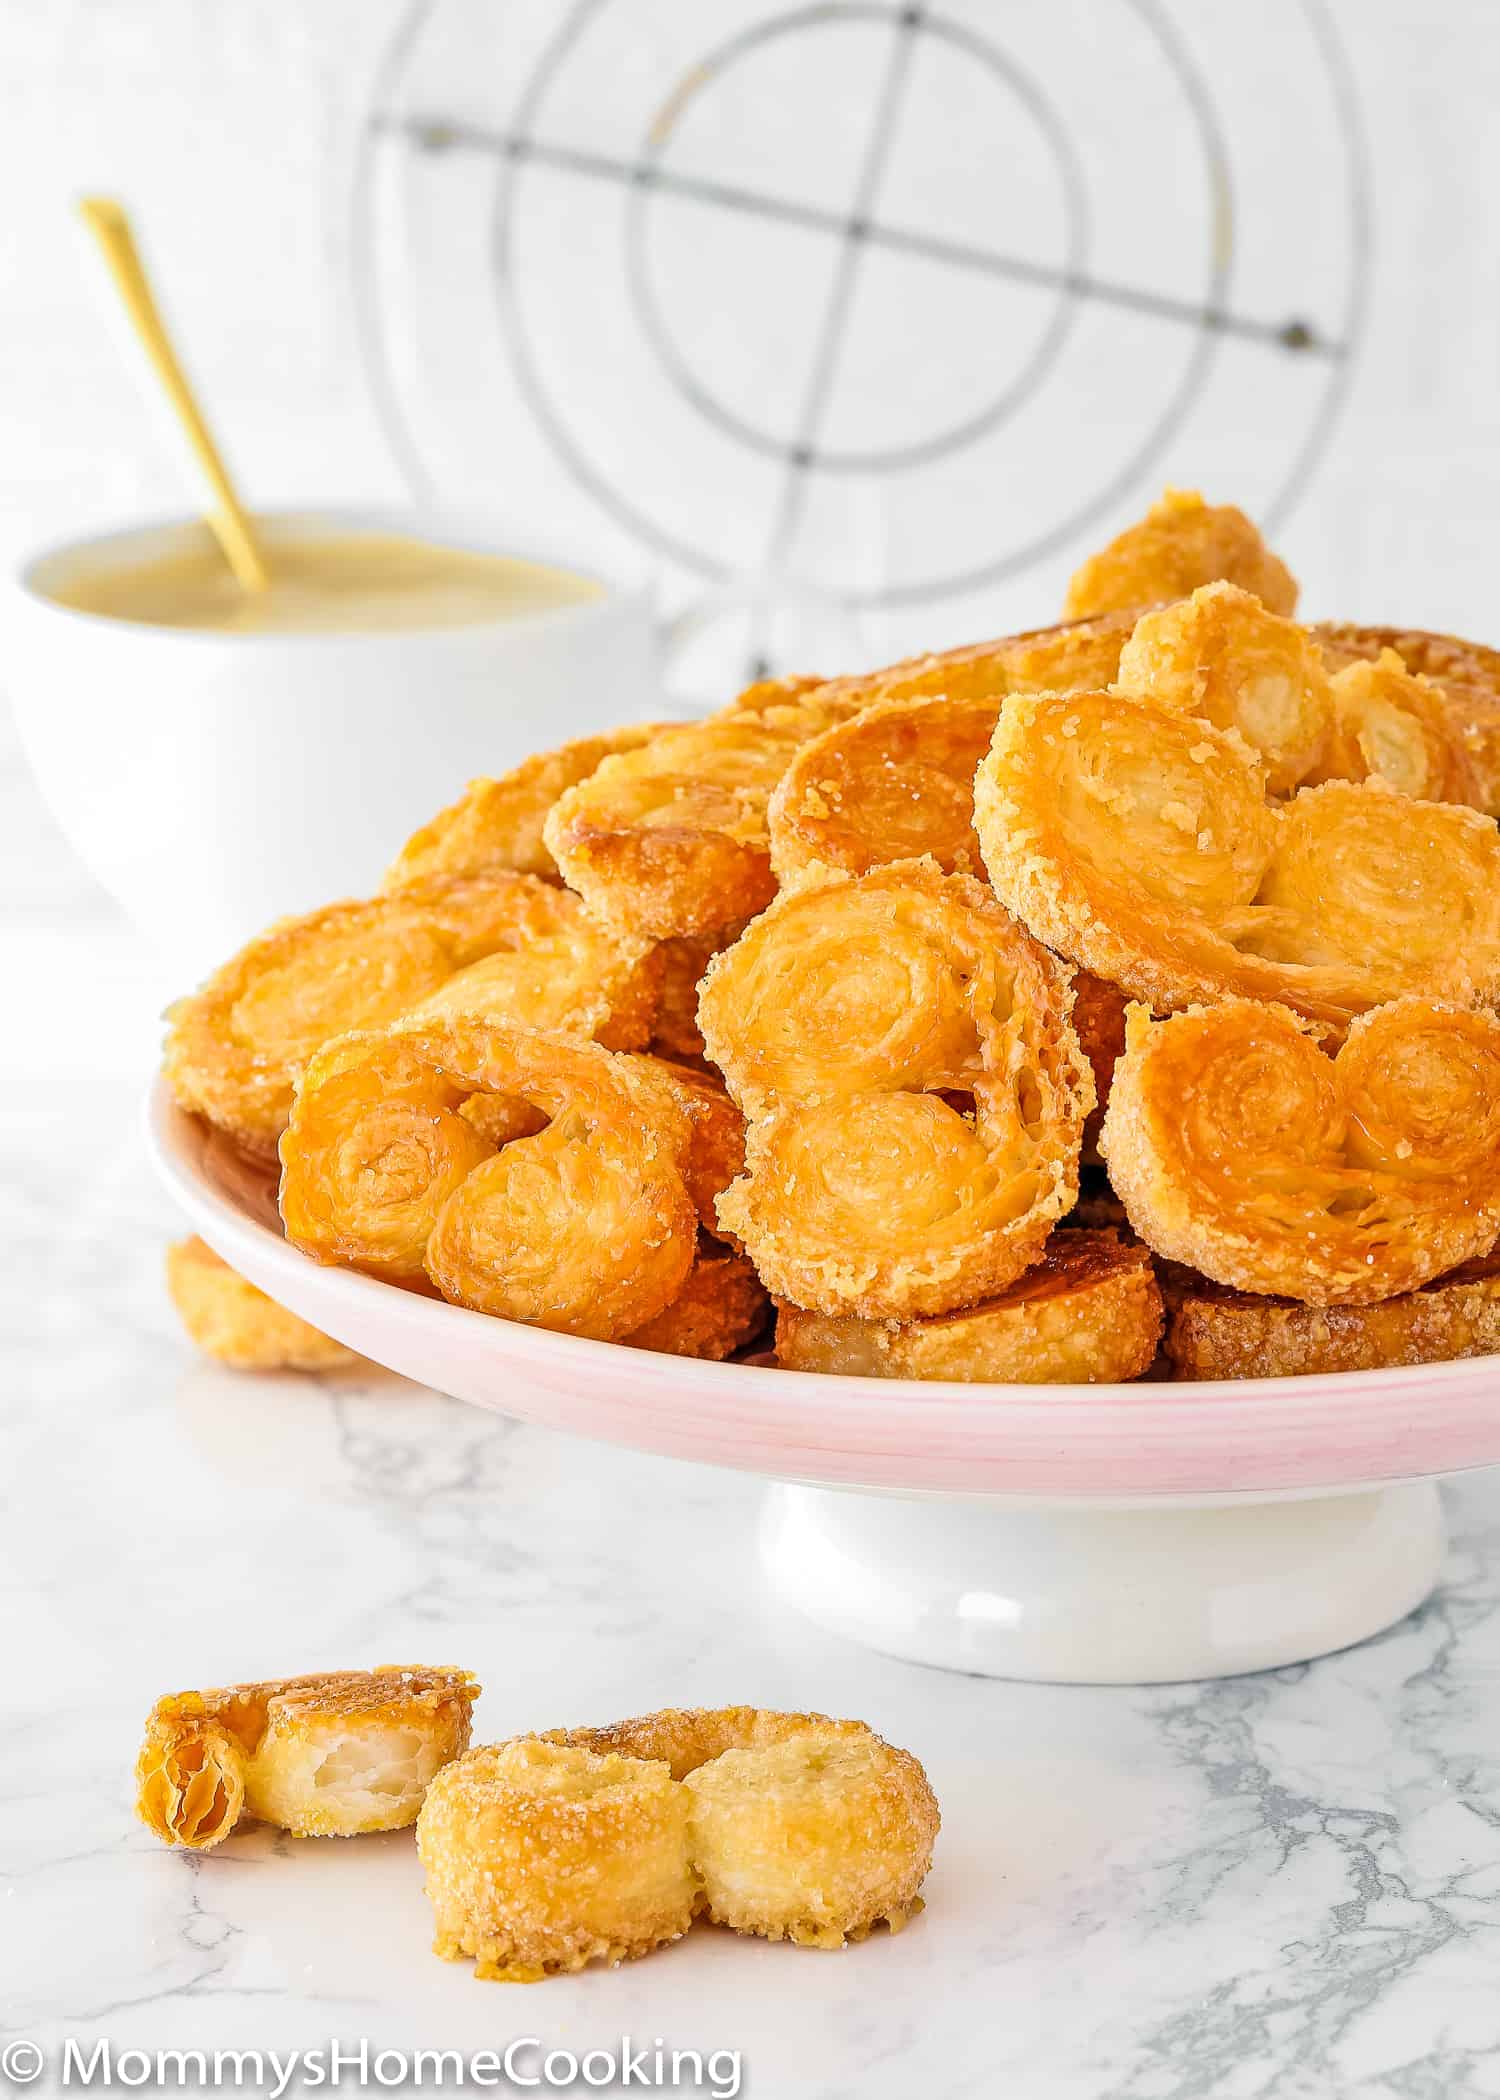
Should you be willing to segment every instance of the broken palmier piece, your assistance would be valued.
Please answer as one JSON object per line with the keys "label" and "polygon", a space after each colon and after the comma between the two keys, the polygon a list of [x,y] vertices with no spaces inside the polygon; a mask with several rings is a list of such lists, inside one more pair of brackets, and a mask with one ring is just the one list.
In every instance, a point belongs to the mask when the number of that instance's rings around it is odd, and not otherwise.
{"label": "broken palmier piece", "polygon": [[1317,623],[1310,629],[1330,669],[1337,671],[1354,662],[1378,660],[1387,649],[1395,653],[1407,670],[1437,688],[1446,705],[1446,728],[1462,749],[1473,781],[1473,804],[1492,816],[1500,816],[1500,651],[1457,637],[1419,630],[1340,623]]}
{"label": "broken palmier piece", "polygon": [[1072,995],[1067,973],[971,878],[944,875],[932,862],[901,862],[854,879],[787,892],[709,967],[699,1005],[707,1050],[749,1117],[745,1174],[719,1198],[718,1215],[775,1295],[822,1312],[901,1317],[942,1312],[1002,1289],[1039,1254],[1051,1226],[1074,1202],[1082,1126],[1093,1101],[1093,1079],[1068,1018]]}
{"label": "broken palmier piece", "polygon": [[1238,731],[1263,762],[1269,792],[1283,795],[1313,777],[1365,777],[1368,767],[1355,774],[1320,773],[1334,736],[1335,707],[1331,681],[1315,642],[1297,623],[1268,611],[1256,597],[1234,585],[1221,582],[1201,586],[1191,596],[1143,614],[1122,650],[1116,683],[1122,691],[1141,694],[1174,711]]}
{"label": "broken palmier piece", "polygon": [[1207,1380],[1301,1376],[1430,1363],[1500,1352],[1500,1259],[1494,1252],[1461,1265],[1419,1288],[1373,1304],[1315,1307],[1231,1289],[1175,1264],[1162,1263],[1162,1289],[1168,1312],[1164,1350],[1176,1379]]}
{"label": "broken palmier piece", "polygon": [[982,1303],[932,1318],[903,1321],[830,1317],[787,1305],[778,1306],[776,1356],[786,1369],[836,1375],[966,1382],[1113,1383],[1136,1379],[1154,1360],[1162,1328],[1162,1302],[1145,1247],[1123,1244],[1114,1232],[1077,1229],[1054,1234],[1041,1259],[1005,1290]]}
{"label": "broken palmier piece", "polygon": [[688,1851],[689,1798],[665,1765],[524,1736],[474,1751],[448,1765],[428,1790],[417,1825],[417,1846],[436,1920],[435,1952],[449,1960],[473,1959],[479,1979],[524,1982],[643,1956],[687,1933],[700,1892]]}
{"label": "broken palmier piece", "polygon": [[1233,995],[1285,1003],[1337,1035],[1358,1012],[1404,994],[1483,999],[1500,996],[1500,844],[1494,824],[1469,808],[1412,801],[1373,781],[1304,788],[1281,807],[1266,802],[1263,772],[1239,736],[1133,695],[1100,692],[1019,696],[1007,702],[976,780],[976,825],[995,892],[1040,940],[1161,1011]]}
{"label": "broken palmier piece", "polygon": [[205,1242],[195,1236],[172,1243],[166,1251],[166,1276],[169,1295],[187,1333],[203,1352],[234,1369],[269,1372],[286,1370],[312,1372],[353,1367],[362,1361],[357,1354],[281,1306],[223,1261]]}
{"label": "broken palmier piece", "polygon": [[138,1816],[165,1842],[205,1851],[228,1836],[243,1812],[303,1837],[348,1836],[403,1828],[415,1821],[425,1790],[437,1772],[467,1747],[478,1682],[461,1670],[387,1666],[373,1670],[327,1673],[168,1695],[151,1710],[136,1767]]}
{"label": "broken palmier piece", "polygon": [[564,790],[587,778],[607,757],[646,745],[668,725],[647,723],[580,738],[526,759],[504,775],[471,780],[463,795],[414,833],[389,869],[384,886],[388,888],[431,873],[464,874],[500,867],[556,881],[557,867],[543,840],[543,822]]}
{"label": "broken palmier piece", "polygon": [[354,1029],[379,1027],[402,1017],[467,965],[494,951],[524,943],[541,887],[532,877],[497,870],[478,876],[427,876],[370,900],[345,902],[281,922],[246,945],[196,992],[170,1007],[163,1070],[180,1107],[199,1113],[257,1156],[272,1157],[291,1108],[294,1084],[314,1051],[328,1039]]}
{"label": "broken palmier piece", "polygon": [[[282,1147],[281,1211],[289,1241],[320,1261],[343,1262],[401,1281],[426,1277],[453,1303],[535,1325],[607,1341],[632,1333],[663,1310],[684,1286],[696,1252],[698,1219],[685,1177],[692,1131],[672,1087],[636,1073],[634,1059],[565,1038],[463,1019],[345,1037],[324,1046],[308,1067]],[[544,1128],[496,1149],[459,1111],[476,1094],[519,1100],[545,1118]]]}
{"label": "broken palmier piece", "polygon": [[729,1358],[756,1338],[767,1323],[770,1300],[748,1258],[704,1236],[692,1268],[678,1295],[652,1320],[622,1340],[629,1347],[717,1362]]}
{"label": "broken palmier piece", "polygon": [[1491,1248],[1500,1232],[1500,1021],[1488,1013],[1410,998],[1378,1008],[1355,1022],[1337,1056],[1330,1056],[1287,1009],[1233,999],[1156,1022],[1134,1007],[1127,1019],[1127,1049],[1116,1070],[1102,1141],[1111,1181],[1136,1232],[1157,1252],[1238,1289],[1324,1306],[1367,1304],[1412,1289]]}
{"label": "broken palmier piece", "polygon": [[1335,725],[1324,763],[1313,778],[1376,779],[1415,799],[1484,806],[1479,777],[1464,740],[1462,716],[1451,700],[1433,683],[1409,671],[1395,651],[1385,651],[1375,661],[1351,663],[1331,678]]}
{"label": "broken palmier piece", "polygon": [[1273,613],[1292,614],[1299,594],[1296,579],[1265,543],[1253,522],[1235,506],[1209,506],[1198,492],[1168,489],[1147,514],[1082,564],[1070,581],[1064,609],[1071,618],[1092,618],[1117,609],[1138,608],[1187,597],[1199,587],[1222,579],[1251,592]]}

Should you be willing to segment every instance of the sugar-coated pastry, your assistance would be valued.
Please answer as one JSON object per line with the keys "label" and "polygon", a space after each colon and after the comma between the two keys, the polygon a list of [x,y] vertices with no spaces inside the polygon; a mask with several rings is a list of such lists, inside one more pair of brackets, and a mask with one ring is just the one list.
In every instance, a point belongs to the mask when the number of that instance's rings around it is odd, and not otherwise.
{"label": "sugar-coated pastry", "polygon": [[1466,743],[1462,712],[1438,686],[1407,669],[1395,651],[1385,651],[1375,661],[1351,663],[1332,677],[1330,688],[1335,704],[1334,730],[1323,766],[1313,778],[1377,779],[1413,798],[1484,806],[1478,771]]}
{"label": "sugar-coated pastry", "polygon": [[[337,1038],[308,1067],[282,1147],[281,1213],[289,1240],[320,1261],[348,1263],[399,1281],[426,1277],[452,1302],[531,1324],[605,1340],[629,1335],[666,1308],[686,1281],[697,1247],[698,1218],[685,1176],[693,1134],[676,1085],[639,1069],[642,1061],[569,1039],[462,1019]],[[460,1110],[475,1094],[520,1100],[547,1118],[543,1129],[496,1149]]]}
{"label": "sugar-coated pastry", "polygon": [[670,1105],[662,1120],[677,1116],[685,1118],[688,1139],[680,1162],[682,1178],[697,1211],[700,1226],[706,1233],[722,1238],[724,1233],[716,1214],[717,1199],[744,1167],[745,1121],[717,1073],[647,1053],[631,1060],[630,1071],[639,1083],[654,1092],[665,1086]]}
{"label": "sugar-coated pastry", "polygon": [[226,1838],[243,1812],[302,1836],[346,1836],[402,1828],[415,1821],[424,1793],[436,1773],[468,1745],[472,1706],[481,1688],[469,1672],[388,1665],[375,1670],[328,1673],[169,1695],[152,1708],[136,1767],[138,1815],[165,1842],[204,1851]]}
{"label": "sugar-coated pastry", "polygon": [[766,1327],[770,1300],[747,1257],[705,1237],[689,1275],[675,1298],[652,1320],[623,1339],[629,1347],[720,1362],[747,1346]]}
{"label": "sugar-coated pastry", "polygon": [[1162,1330],[1161,1300],[1146,1249],[1103,1231],[1072,1230],[1054,1234],[1041,1259],[1004,1291],[979,1304],[932,1318],[903,1321],[832,1317],[786,1305],[778,1308],[776,1355],[787,1369],[851,1376],[974,1382],[1063,1383],[1121,1382],[1136,1378],[1152,1364]]}
{"label": "sugar-coated pastry", "polygon": [[1066,596],[1065,611],[1070,618],[1091,618],[1119,609],[1138,608],[1185,597],[1203,585],[1223,579],[1253,593],[1272,613],[1291,614],[1295,609],[1299,587],[1287,567],[1268,549],[1250,518],[1234,506],[1208,506],[1197,492],[1168,489],[1142,520],[1128,528],[1075,571]]}
{"label": "sugar-coated pastry", "polygon": [[737,925],[710,939],[669,939],[658,944],[655,951],[657,972],[657,1005],[649,1048],[655,1054],[670,1060],[702,1060],[704,1048],[696,1017],[700,982],[714,953],[737,937],[742,928]]}
{"label": "sugar-coated pastry", "polygon": [[869,1732],[859,1721],[836,1721],[820,1713],[789,1712],[738,1705],[711,1709],[663,1709],[601,1726],[549,1731],[540,1739],[580,1747],[600,1755],[609,1754],[666,1763],[675,1781],[731,1749],[762,1749],[813,1731],[824,1738],[831,1732],[862,1736]]}
{"label": "sugar-coated pastry", "polygon": [[1072,981],[1074,996],[1070,1019],[1094,1078],[1096,1103],[1087,1120],[1083,1137],[1083,1159],[1097,1165],[1097,1144],[1108,1099],[1114,1066],[1124,1047],[1126,999],[1117,987],[1084,969],[1074,970]]}
{"label": "sugar-coated pastry", "polygon": [[689,1799],[665,1765],[532,1738],[475,1749],[448,1766],[428,1790],[417,1827],[417,1843],[435,1916],[435,1952],[450,1960],[473,1958],[480,1979],[524,1982],[644,1955],[684,1934],[691,1924],[699,1891],[688,1848]]}
{"label": "sugar-coated pastry", "polygon": [[425,876],[368,901],[342,903],[279,923],[246,945],[199,990],[171,1007],[163,1070],[179,1103],[227,1131],[246,1149],[270,1158],[288,1118],[295,1084],[312,1053],[331,1037],[353,1029],[379,1027],[408,1013],[469,963],[523,940],[541,886],[530,876],[499,870],[477,875]]}
{"label": "sugar-coated pastry", "polygon": [[1469,808],[1412,801],[1373,781],[1304,788],[1283,806],[1267,802],[1263,770],[1238,735],[1135,696],[1101,692],[1018,696],[1006,702],[975,783],[976,823],[994,890],[1039,940],[1162,1011],[1233,995],[1286,1003],[1336,1035],[1358,1011],[1405,994],[1488,999],[1500,996],[1500,844],[1494,824]]}
{"label": "sugar-coated pastry", "polygon": [[1233,1290],[1174,1264],[1162,1263],[1162,1286],[1168,1314],[1164,1349],[1175,1377],[1190,1380],[1261,1378],[1358,1371],[1500,1353],[1500,1258],[1492,1253],[1458,1267],[1419,1288],[1373,1304],[1319,1307]]}
{"label": "sugar-coated pastry", "polygon": [[[1228,582],[1204,584],[1187,598],[1144,613],[1121,652],[1117,682],[1124,691],[1142,694],[1175,711],[1239,732],[1264,765],[1269,791],[1283,795],[1319,773],[1334,737],[1333,688],[1318,647],[1304,628],[1268,610],[1254,595]],[[1325,776],[1362,778],[1378,768],[1363,765],[1357,773]]]}
{"label": "sugar-coated pastry", "polygon": [[690,1798],[689,1845],[708,1919],[741,1932],[812,1947],[837,1948],[864,1937],[879,1922],[898,1932],[923,1905],[919,1891],[930,1866],[940,1820],[937,1804],[920,1763],[865,1728],[815,1724],[776,1743],[727,1750],[687,1773],[682,1783]]}
{"label": "sugar-coated pastry", "polygon": [[994,698],[956,699],[939,695],[885,699],[823,732],[797,751],[771,798],[768,818],[772,865],[783,887],[844,874],[858,875],[890,861],[929,856],[947,873],[983,874],[973,823],[973,775],[991,740],[1000,702]]}
{"label": "sugar-coated pastry", "polygon": [[639,724],[580,738],[530,757],[502,776],[471,780],[463,795],[412,835],[386,875],[387,887],[432,873],[472,873],[502,867],[555,880],[558,868],[543,841],[543,821],[562,792],[592,774],[606,757],[644,746],[668,724]]}
{"label": "sugar-coated pastry", "polygon": [[654,943],[606,930],[593,919],[577,896],[558,885],[529,876],[503,943],[452,976],[412,1009],[409,1018],[422,1019],[466,1016],[595,1040],[611,1049],[637,1049],[649,1041],[655,1021],[659,964]]}
{"label": "sugar-coated pastry", "polygon": [[1437,687],[1447,704],[1447,728],[1463,748],[1473,780],[1475,805],[1491,816],[1500,815],[1500,651],[1460,638],[1418,630],[1320,622],[1311,629],[1331,669],[1338,670],[1357,660],[1376,661],[1389,648],[1409,670]]}
{"label": "sugar-coated pastry", "polygon": [[613,756],[559,798],[547,818],[544,838],[566,880],[606,922],[659,939],[713,937],[761,909],[775,892],[766,827],[769,796],[796,749],[831,719],[813,691],[782,698],[779,689],[764,705],[734,709],[665,731],[639,750]]}
{"label": "sugar-coated pastry", "polygon": [[1072,995],[1067,973],[1011,920],[982,885],[924,862],[897,862],[852,880],[787,892],[709,967],[699,1004],[707,1050],[749,1117],[745,1174],[718,1199],[718,1215],[775,1295],[814,1310],[876,1317],[939,1313],[993,1294],[1027,1268],[1075,1197],[1082,1126],[1094,1099],[1092,1075],[1068,1019]]}
{"label": "sugar-coated pastry", "polygon": [[357,1354],[282,1307],[228,1265],[196,1235],[170,1244],[166,1256],[166,1279],[170,1297],[189,1336],[204,1351],[232,1368],[256,1371],[318,1371],[350,1367],[362,1361]]}
{"label": "sugar-coated pastry", "polygon": [[1120,650],[1134,623],[1134,612],[1109,613],[1097,620],[1079,620],[914,657],[868,672],[851,674],[820,683],[811,698],[837,721],[877,704],[928,697],[946,697],[954,701],[997,700],[1014,691],[1090,688],[1108,684],[1116,674]]}
{"label": "sugar-coated pastry", "polygon": [[1289,1297],[1309,1305],[1367,1304],[1410,1290],[1491,1249],[1500,1233],[1500,1021],[1492,1014],[1410,998],[1374,1010],[1355,1022],[1337,1056],[1330,1056],[1287,1009],[1232,999],[1157,1022],[1132,1007],[1100,1146],[1134,1229],[1154,1251],[1241,1290]]}

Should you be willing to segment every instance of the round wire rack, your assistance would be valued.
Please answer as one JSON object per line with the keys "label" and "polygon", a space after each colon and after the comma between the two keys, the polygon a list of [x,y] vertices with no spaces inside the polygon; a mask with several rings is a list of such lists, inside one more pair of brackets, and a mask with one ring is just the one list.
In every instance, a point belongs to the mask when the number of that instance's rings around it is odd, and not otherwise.
{"label": "round wire rack", "polygon": [[379,66],[357,156],[352,257],[361,354],[386,436],[414,492],[475,497],[545,520],[549,536],[652,564],[681,603],[750,609],[764,658],[770,606],[821,605],[863,626],[933,607],[957,622],[1004,603],[1006,585],[1097,545],[1169,477],[1232,494],[1274,531],[1295,505],[1327,444],[1347,387],[1364,315],[1371,234],[1365,159],[1350,72],[1323,0],[1266,0],[1250,22],[1161,0],[949,0],[945,6],[830,0],[768,11],[761,0],[415,0]]}

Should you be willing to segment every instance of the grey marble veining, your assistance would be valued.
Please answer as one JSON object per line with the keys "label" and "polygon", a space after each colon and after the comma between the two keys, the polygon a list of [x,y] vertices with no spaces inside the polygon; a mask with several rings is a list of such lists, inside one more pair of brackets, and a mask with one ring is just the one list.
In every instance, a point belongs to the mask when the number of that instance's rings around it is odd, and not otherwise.
{"label": "grey marble veining", "polygon": [[[1245,2100],[1439,2100],[1500,2090],[1500,1485],[1484,1475],[1451,1490],[1454,1545],[1443,1590],[1414,1617],[1360,1649],[1264,1677],[1139,1691],[1011,1685],[924,1671],[837,1644],[770,1600],[756,1570],[757,1482],[523,1429],[377,1373],[245,1380],[196,1360],[177,1333],[161,1287],[161,1250],[175,1223],[150,1180],[135,1125],[162,993],[151,964],[52,840],[6,750],[0,825],[27,839],[25,875],[5,867],[5,983],[25,991],[0,1040],[1,1586],[5,1671],[0,1753],[0,2039],[110,2038],[116,2047],[286,2048],[368,2036],[373,2046],[491,2048],[520,2033],[612,2047],[623,2033],[744,2053],[746,2092],[767,2100]],[[203,1861],[167,1855],[131,1818],[131,1764],[143,1713],[157,1692],[193,1682],[398,1659],[462,1662],[485,1678],[480,1734],[607,1717],[666,1703],[810,1704],[863,1715],[927,1761],[945,1816],[927,1911],[906,1934],[827,1957],[703,1933],[647,1963],[521,1992],[481,1985],[428,1953],[429,1919],[409,1835],[326,1846],[251,1830]]]}

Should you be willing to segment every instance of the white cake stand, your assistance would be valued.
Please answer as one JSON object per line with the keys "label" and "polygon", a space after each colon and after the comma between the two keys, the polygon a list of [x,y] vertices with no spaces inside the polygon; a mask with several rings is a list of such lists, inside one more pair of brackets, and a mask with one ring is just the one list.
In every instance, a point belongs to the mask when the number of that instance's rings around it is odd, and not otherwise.
{"label": "white cake stand", "polygon": [[965,1385],[823,1377],[739,1364],[709,1364],[563,1336],[465,1311],[301,1256],[281,1238],[267,1184],[157,1087],[147,1108],[151,1148],[165,1183],[201,1235],[232,1265],[290,1309],[378,1363],[445,1393],[528,1421],[657,1453],[757,1472],[772,1481],[762,1530],[765,1567],[775,1591],[824,1627],[892,1655],[981,1674],[1061,1682],[1154,1682],[1231,1674],[1292,1663],[1368,1638],[1419,1605],[1437,1580],[1445,1547],[1437,1478],[1500,1461],[1500,1364],[1494,1359],[1296,1379],[1112,1386]]}

